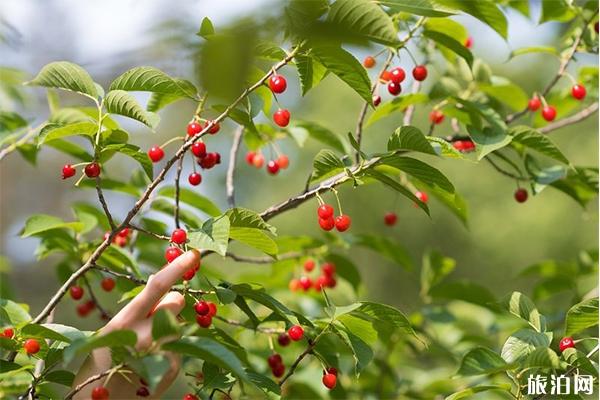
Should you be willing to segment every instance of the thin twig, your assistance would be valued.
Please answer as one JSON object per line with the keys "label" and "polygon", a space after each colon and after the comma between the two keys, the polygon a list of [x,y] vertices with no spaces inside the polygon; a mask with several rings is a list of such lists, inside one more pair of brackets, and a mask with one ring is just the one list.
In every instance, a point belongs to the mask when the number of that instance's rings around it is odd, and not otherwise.
{"label": "thin twig", "polygon": [[[406,126],[411,124],[415,109],[416,108],[414,104],[410,104],[412,105],[408,106],[404,114],[403,121],[403,125]],[[421,85],[421,81],[414,80],[411,91],[414,94],[419,92]]]}
{"label": "thin twig", "polygon": [[75,395],[88,385],[103,378],[103,377],[107,376],[116,372],[122,368],[124,368],[124,364],[120,364],[116,366],[100,373],[95,375],[91,376],[81,383],[76,386],[76,387],[66,394],[64,398],[66,400],[70,400]]}
{"label": "thin twig", "polygon": [[100,176],[96,176],[98,177],[95,177],[95,185],[98,197],[108,221],[109,224],[111,228],[111,230],[115,230],[116,226],[114,222],[113,218],[109,210],[108,205],[104,197],[103,192],[101,188],[101,180]]}
{"label": "thin twig", "polygon": [[0,161],[4,159],[7,155],[16,150],[17,148],[26,143],[31,139],[44,124],[37,125],[39,126],[31,128],[17,141],[1,150],[0,151]]}
{"label": "thin twig", "polygon": [[237,155],[241,142],[244,130],[244,126],[239,126],[236,130],[234,134],[234,139],[230,151],[230,156],[228,168],[226,178],[226,187],[227,201],[230,208],[235,207],[235,197],[234,178],[236,163]]}
{"label": "thin twig", "polygon": [[175,182],[175,192],[174,219],[175,227],[180,229],[180,222],[179,218],[180,208],[179,204],[180,202],[180,179],[183,167],[184,156],[178,160],[177,166]]}
{"label": "thin twig", "polygon": [[226,257],[230,258],[236,261],[241,262],[256,264],[271,264],[277,261],[291,259],[300,258],[308,253],[295,252],[291,252],[278,255],[276,259],[272,257],[268,256],[260,257],[240,256],[230,252],[226,252]]}
{"label": "thin twig", "polygon": [[216,315],[212,318],[215,318],[221,321],[231,325],[241,327],[252,330],[267,334],[277,334],[284,333],[286,329],[272,328],[257,327],[255,328],[249,327],[245,324],[240,321],[225,318],[218,315]]}
{"label": "thin twig", "polygon": [[299,355],[291,366],[288,372],[282,379],[279,383],[279,386],[282,386],[288,378],[289,378],[293,375],[296,369],[302,360],[309,354],[313,351],[321,337],[326,332],[330,325],[327,325],[315,338],[311,340],[309,338],[309,344],[305,350]]}
{"label": "thin twig", "polygon": [[133,224],[129,224],[129,227],[132,229],[140,232],[153,237],[157,239],[162,240],[169,241],[170,237],[168,236],[155,233]]}
{"label": "thin twig", "polygon": [[599,106],[598,102],[595,102],[580,111],[572,116],[568,117],[558,120],[539,129],[539,132],[546,134],[550,132],[564,127],[570,125],[577,123],[584,120],[593,115],[598,111]]}
{"label": "thin twig", "polygon": [[94,303],[100,312],[102,317],[102,318],[106,318],[111,319],[112,317],[101,305],[99,301],[95,295],[90,283],[85,274],[82,278],[82,279],[89,293],[91,299]]}
{"label": "thin twig", "polygon": [[524,177],[510,172],[505,170],[498,165],[489,157],[485,157],[485,161],[486,159],[494,169],[504,175],[516,180],[521,181],[529,181],[532,179],[530,178]]}

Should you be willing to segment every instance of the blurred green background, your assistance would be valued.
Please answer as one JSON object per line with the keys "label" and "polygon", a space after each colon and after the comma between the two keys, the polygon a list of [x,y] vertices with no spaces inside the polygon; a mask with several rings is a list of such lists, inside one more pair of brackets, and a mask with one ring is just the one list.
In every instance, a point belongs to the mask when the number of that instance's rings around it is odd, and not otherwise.
{"label": "blurred green background", "polygon": [[[420,307],[418,270],[423,252],[433,248],[458,261],[453,278],[469,278],[487,287],[499,297],[512,290],[530,291],[527,280],[513,278],[519,270],[544,259],[573,260],[581,250],[598,247],[598,211],[596,200],[585,209],[563,194],[550,188],[521,205],[514,201],[515,182],[497,173],[485,162],[438,160],[434,164],[447,175],[468,203],[469,218],[468,230],[435,199],[431,200],[431,220],[407,200],[376,184],[353,189],[348,185],[339,190],[345,212],[353,217],[353,232],[384,232],[408,250],[417,269],[411,273],[365,250],[350,249],[351,257],[360,268],[366,289],[360,298],[392,304],[407,313]],[[174,76],[194,78],[194,48],[201,40],[194,36],[204,15],[210,17],[217,27],[234,22],[237,18],[253,16],[259,20],[275,14],[283,2],[256,1],[108,1],[83,4],[75,1],[4,1],[2,11],[2,64],[22,69],[33,75],[47,62],[65,59],[82,65],[104,86],[127,69],[139,65],[153,65]],[[34,255],[36,239],[19,239],[19,232],[27,216],[38,212],[71,218],[70,203],[76,199],[95,199],[95,191],[74,189],[73,182],[60,180],[60,169],[68,160],[52,149],[43,150],[35,168],[15,153],[4,160],[0,168],[1,213],[1,253],[9,259],[13,270],[5,277],[14,298],[30,304],[35,315],[59,285],[53,267],[56,257],[37,262]],[[505,43],[496,33],[470,17],[458,17],[474,38],[473,53],[490,64],[495,74],[503,75],[522,86],[529,93],[544,87],[558,67],[558,60],[546,55],[526,55],[506,63],[510,49],[535,45],[555,45],[562,26],[551,22],[540,26],[513,11],[509,12],[509,43]],[[279,143],[291,160],[289,169],[274,177],[244,164],[242,152],[236,181],[237,205],[260,211],[302,190],[314,156],[322,146],[311,140],[300,150],[291,139]],[[349,88],[332,75],[302,99],[295,70],[283,69],[289,88],[278,100],[292,111],[292,118],[316,121],[342,136],[353,130],[362,100]],[[552,138],[574,165],[598,166],[598,122],[595,116],[584,122],[552,133]],[[133,135],[133,142],[144,149],[183,134],[195,106],[182,100],[161,112],[162,121],[155,134],[139,124],[120,120]],[[224,163],[204,174],[204,181],[196,190],[226,208],[224,182],[234,124],[227,121],[218,136],[209,138],[208,146],[221,152]],[[315,217],[316,201],[312,201],[271,221],[281,234],[321,236]],[[368,152],[381,151],[394,129],[402,124],[401,113],[366,128],[365,143]],[[29,89],[24,115],[41,122],[48,112],[43,89]],[[233,282],[237,274],[262,269],[269,275],[269,266],[234,265],[213,255],[207,262]],[[82,322],[75,319],[75,305],[67,299],[58,309],[57,319],[84,328],[97,328],[101,322],[92,317]],[[109,192],[107,196],[114,215],[122,217],[135,199]],[[117,158],[110,165],[109,175],[127,177],[134,165]],[[425,85],[430,86],[444,68],[444,60],[436,60]],[[383,214],[395,210],[399,216],[399,223],[391,229],[383,225]],[[413,124],[426,131],[428,108],[418,110]],[[597,58],[582,56],[569,67],[573,74],[582,65],[597,64]],[[379,49],[351,48],[359,59]],[[449,120],[434,131],[440,137],[450,133]],[[404,56],[402,66],[413,68],[409,57]],[[538,12],[537,2],[532,2],[532,15]],[[79,99],[65,96],[65,104]]]}

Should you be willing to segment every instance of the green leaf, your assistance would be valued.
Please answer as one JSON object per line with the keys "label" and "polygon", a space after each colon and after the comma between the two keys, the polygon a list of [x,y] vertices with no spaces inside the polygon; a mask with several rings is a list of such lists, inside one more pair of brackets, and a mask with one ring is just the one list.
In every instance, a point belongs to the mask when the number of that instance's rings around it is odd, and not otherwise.
{"label": "green leaf", "polygon": [[429,17],[446,17],[454,14],[452,11],[439,5],[436,1],[428,0],[383,0],[378,2],[380,4],[388,7],[395,12],[403,12],[411,14]]}
{"label": "green leaf", "polygon": [[290,128],[286,128],[289,130],[294,130],[301,129],[305,131],[311,138],[316,140],[342,153],[346,153],[346,148],[340,137],[330,130],[317,123],[309,121],[300,121],[296,123]]}
{"label": "green leaf", "polygon": [[421,201],[408,189],[404,186],[388,176],[383,173],[373,169],[370,169],[365,172],[365,175],[372,178],[377,180],[387,186],[395,190],[411,200],[414,204],[420,208],[429,216],[429,209],[427,204]]}
{"label": "green leaf", "polygon": [[479,89],[491,97],[509,106],[514,111],[520,111],[527,107],[528,101],[529,100],[527,95],[521,87],[508,81],[503,81],[499,82],[495,82],[493,85],[489,84],[480,84]]}
{"label": "green leaf", "polygon": [[423,183],[418,183],[417,185],[420,190],[432,195],[448,208],[464,225],[464,226],[468,228],[468,210],[466,201],[458,192],[450,193],[437,187],[427,185]]}
{"label": "green leaf", "polygon": [[164,309],[160,309],[153,315],[152,334],[152,338],[156,341],[162,338],[169,337],[174,338],[178,337],[180,331],[179,326],[177,319],[173,313],[169,311]]}
{"label": "green leaf", "polygon": [[396,97],[392,101],[384,103],[377,107],[367,120],[366,125],[368,126],[381,119],[397,112],[403,112],[408,106],[425,103],[430,99],[425,93],[413,93]]}
{"label": "green leaf", "polygon": [[492,28],[497,32],[506,40],[508,33],[508,23],[505,16],[497,4],[491,0],[468,1],[456,0],[436,0],[436,3],[449,8],[459,10],[471,15]]}
{"label": "green leaf", "polygon": [[98,97],[98,92],[94,82],[90,75],[80,66],[76,64],[64,61],[59,61],[50,63],[43,67],[35,78],[25,84],[30,85],[41,86],[66,90],[76,92],[91,98],[96,101]]}
{"label": "green leaf", "polygon": [[547,156],[564,163],[569,164],[568,160],[556,145],[545,135],[536,130],[526,126],[517,126],[509,130],[508,134],[512,136],[512,141],[537,151]]}
{"label": "green leaf", "polygon": [[[181,202],[185,203],[201,211],[210,216],[215,217],[221,215],[221,211],[218,206],[214,204],[211,200],[191,190],[184,188],[180,188],[180,192],[179,197]],[[175,186],[168,186],[162,188],[158,191],[158,195],[168,197],[174,200],[175,194]]]}
{"label": "green leaf", "polygon": [[196,97],[197,90],[191,82],[183,80],[176,80],[157,68],[151,67],[144,66],[140,67],[136,67],[127,71],[115,79],[110,86],[109,91],[119,90],[130,91],[139,91],[159,93],[171,96],[187,97],[192,99]]}
{"label": "green leaf", "polygon": [[325,46],[319,45],[311,48],[312,55],[324,66],[332,73],[336,75],[350,87],[356,91],[368,104],[372,104],[371,82],[364,68],[354,56],[340,47],[331,45]]}
{"label": "green leaf", "polygon": [[65,362],[69,363],[75,356],[88,354],[95,349],[105,347],[113,348],[122,347],[134,347],[137,341],[137,336],[135,332],[128,330],[118,330],[105,334],[99,334],[83,339],[73,341],[71,345],[65,348],[64,355]]}
{"label": "green leaf", "polygon": [[403,150],[422,152],[423,153],[437,155],[437,154],[425,136],[418,128],[411,126],[402,126],[395,131],[388,141],[387,147],[388,151]]}
{"label": "green leaf", "polygon": [[492,374],[510,369],[512,366],[504,361],[497,353],[490,349],[483,347],[476,347],[465,354],[462,360],[457,374],[463,376],[484,375]]}
{"label": "green leaf", "polygon": [[540,314],[534,303],[526,296],[519,292],[515,291],[503,298],[500,303],[503,308],[512,314],[526,321],[535,329],[539,332],[542,332],[546,330],[546,324],[544,316]]}
{"label": "green leaf", "polygon": [[439,251],[429,251],[423,255],[421,274],[420,278],[421,286],[420,293],[422,297],[427,297],[430,288],[438,284],[455,269],[456,263],[454,259],[443,256]]}
{"label": "green leaf", "polygon": [[504,360],[509,363],[517,362],[523,359],[533,352],[537,348],[548,348],[551,342],[552,333],[541,333],[531,329],[522,329],[512,334],[505,342],[502,349],[501,355]]}
{"label": "green leaf", "polygon": [[31,317],[28,312],[28,306],[20,304],[10,300],[4,299],[0,299],[0,319],[4,324],[13,326],[17,326],[30,321]]}
{"label": "green leaf", "polygon": [[407,157],[397,156],[383,157],[379,163],[403,171],[417,179],[431,186],[436,186],[445,191],[453,194],[455,190],[451,182],[437,169],[419,160]]}
{"label": "green leaf", "polygon": [[538,53],[544,53],[553,55],[557,57],[559,56],[559,52],[554,47],[546,46],[533,46],[529,47],[526,47],[513,50],[510,54],[509,58],[511,59],[517,56],[525,54]]}
{"label": "green leaf", "polygon": [[468,281],[457,281],[453,282],[446,282],[438,284],[430,289],[429,294],[434,298],[439,298],[465,301],[471,303],[490,308],[496,301],[495,297],[487,288]]}
{"label": "green leaf", "polygon": [[364,37],[372,41],[387,45],[394,45],[398,43],[397,31],[392,20],[377,3],[366,0],[338,0],[332,5],[328,15],[327,21],[334,26],[336,30],[342,31],[352,35]]}
{"label": "green leaf", "polygon": [[180,340],[163,345],[162,350],[171,351],[201,359],[217,365],[232,373],[242,380],[249,381],[249,378],[246,373],[241,362],[233,352],[221,344],[211,339],[202,337],[185,337]]}
{"label": "green leaf", "polygon": [[135,359],[130,362],[131,366],[137,374],[147,382],[149,391],[153,392],[171,368],[171,361],[163,354],[152,354],[144,357]]}
{"label": "green leaf", "polygon": [[37,324],[28,324],[21,329],[21,333],[26,336],[52,340],[57,341],[69,343],[72,341],[65,336],[43,325]]}
{"label": "green leaf", "polygon": [[598,371],[592,362],[585,353],[574,348],[567,348],[562,352],[561,357],[565,359],[571,366],[578,368],[582,372],[584,372],[594,376],[598,374]]}
{"label": "green leaf", "polygon": [[469,36],[467,29],[460,23],[455,20],[447,18],[428,18],[424,24],[425,29],[429,31],[433,31],[441,33],[451,37],[460,43],[465,43]]}
{"label": "green leaf", "polygon": [[345,167],[344,163],[337,156],[332,150],[322,149],[315,157],[313,163],[313,170],[311,178],[312,182],[313,181],[321,180],[335,175],[341,172]]}
{"label": "green leaf", "polygon": [[196,249],[208,250],[212,250],[224,257],[228,246],[230,227],[230,220],[224,214],[223,216],[206,220],[199,230],[193,230],[188,232],[189,246]]}
{"label": "green leaf", "polygon": [[335,264],[336,266],[336,273],[342,278],[348,281],[353,287],[357,292],[361,282],[361,278],[358,269],[354,263],[349,259],[341,255],[333,253],[329,253],[326,257],[326,260]]}
{"label": "green leaf", "polygon": [[575,171],[569,170],[567,177],[558,180],[551,183],[551,186],[561,191],[569,196],[579,203],[583,208],[593,199],[595,199],[598,193],[598,168],[582,168],[576,167]]}
{"label": "green leaf", "polygon": [[566,320],[565,336],[569,336],[582,331],[590,327],[598,325],[598,298],[592,298],[579,303],[570,308],[567,313]]}
{"label": "green leaf", "polygon": [[528,355],[524,363],[524,367],[529,368],[537,368],[560,369],[560,360],[558,355],[550,348],[542,347],[543,348],[538,348]]}
{"label": "green leaf", "polygon": [[214,27],[211,21],[208,17],[204,17],[201,23],[201,25],[197,35],[205,39],[207,39],[215,33]]}
{"label": "green leaf", "polygon": [[448,49],[459,56],[465,60],[470,67],[472,67],[473,61],[473,56],[470,50],[464,46],[464,44],[459,42],[453,38],[443,33],[435,31],[424,30],[423,33],[424,36],[434,41],[438,44]]}
{"label": "green leaf", "polygon": [[384,236],[380,236],[368,234],[356,234],[348,237],[348,239],[352,245],[361,246],[376,252],[382,256],[387,258],[407,270],[412,270],[413,264],[411,259],[407,251],[397,243]]}
{"label": "green leaf", "polygon": [[281,395],[281,390],[278,384],[268,377],[264,375],[254,372],[246,370],[247,375],[249,380],[266,393],[270,392],[278,396]]}
{"label": "green leaf", "polygon": [[327,73],[327,69],[313,57],[309,55],[298,55],[294,58],[299,75],[302,91],[302,96],[305,96],[309,90],[320,83]]}
{"label": "green leaf", "polygon": [[[140,191],[136,186],[126,183],[108,178],[105,177],[101,179],[101,183],[100,185],[103,190],[108,190],[115,191],[127,194],[135,197],[139,197],[141,195]],[[79,183],[79,188],[86,188],[95,189],[95,180],[91,179],[85,179]]]}
{"label": "green leaf", "polygon": [[[502,116],[493,108],[490,105],[476,102],[469,101],[456,96],[452,98],[458,103],[462,105],[471,115],[476,117],[478,115],[485,119],[492,128],[499,131],[507,131],[507,126]],[[477,123],[477,121],[471,121],[470,125],[472,125],[476,128],[480,128],[480,124]]]}
{"label": "green leaf", "polygon": [[[352,353],[355,363],[355,374],[358,376],[362,370],[364,370],[374,357],[373,351],[368,343],[367,343],[353,332],[353,330],[348,328],[344,325],[340,324],[336,324],[331,329],[346,345]],[[346,321],[350,326],[351,320],[347,318]],[[367,328],[373,330],[372,326],[368,326]],[[362,333],[366,332],[363,328]]]}
{"label": "green leaf", "polygon": [[283,304],[273,297],[266,293],[264,289],[255,289],[247,284],[238,284],[230,287],[229,289],[233,291],[237,294],[236,302],[234,303],[238,304],[238,300],[243,298],[250,299],[261,304],[270,309],[286,321],[290,321],[290,318],[295,319],[291,310],[290,310]]}
{"label": "green leaf", "polygon": [[400,332],[412,335],[418,339],[407,317],[399,310],[389,305],[371,302],[360,302],[361,306],[357,309],[351,312],[352,315],[358,316],[373,323],[374,328],[381,334],[380,326],[387,326],[394,332]]}
{"label": "green leaf", "polygon": [[41,129],[38,141],[38,147],[45,143],[58,139],[77,135],[78,136],[94,137],[98,130],[98,125],[90,122],[80,122],[62,126],[54,124],[48,124]]}
{"label": "green leaf", "polygon": [[[174,205],[169,200],[158,198],[153,201],[151,205],[151,209],[158,211],[167,215],[171,218],[174,214]],[[182,222],[190,228],[195,229],[200,228],[200,222],[198,217],[192,212],[184,208],[180,208],[179,213],[179,217]]]}
{"label": "green leaf", "polygon": [[[256,133],[257,129],[251,116],[245,111],[238,108],[235,108],[229,111],[228,117],[237,123],[244,126],[252,132]],[[213,105],[212,108],[222,114],[227,109],[227,105]]]}
{"label": "green leaf", "polygon": [[80,146],[69,142],[64,140],[54,140],[46,145],[55,149],[71,156],[77,159],[84,161],[89,162],[93,160],[93,156]]}
{"label": "green leaf", "polygon": [[27,121],[17,113],[9,111],[0,111],[0,136],[13,132],[18,129],[27,126]]}
{"label": "green leaf", "polygon": [[230,228],[229,234],[230,238],[244,244],[259,250],[269,255],[274,256],[278,253],[278,248],[275,241],[263,231],[255,228],[233,227]]}
{"label": "green leaf", "polygon": [[51,371],[44,376],[44,381],[50,382],[62,385],[69,387],[72,386],[75,376],[71,371],[63,370],[54,370],[56,371]]}
{"label": "green leaf", "polygon": [[107,94],[104,100],[104,104],[108,112],[114,114],[122,115],[126,117],[134,119],[146,125],[152,129],[154,129],[158,122],[157,115],[146,112],[138,103],[134,96],[123,90],[110,90]]}
{"label": "green leaf", "polygon": [[471,138],[476,145],[477,160],[480,160],[490,153],[506,146],[512,141],[513,137],[507,134],[507,132],[503,130],[494,129],[486,126],[483,130],[472,128],[468,129]]}
{"label": "green leaf", "polygon": [[481,385],[472,387],[456,392],[451,395],[446,397],[445,400],[458,400],[468,398],[472,398],[475,394],[484,392],[489,391],[497,391],[510,392],[511,386],[510,384],[500,384],[498,385]]}
{"label": "green leaf", "polygon": [[569,22],[573,20],[576,15],[575,11],[566,1],[562,0],[542,0],[542,10],[539,22],[540,24],[548,21]]}
{"label": "green leaf", "polygon": [[21,237],[27,237],[36,235],[53,229],[65,228],[77,232],[84,228],[82,222],[66,222],[59,218],[54,216],[42,214],[35,214],[28,218],[21,233]]}
{"label": "green leaf", "polygon": [[259,214],[251,210],[239,207],[231,209],[224,214],[229,218],[230,223],[232,227],[241,228],[253,228],[267,231],[271,233],[275,234],[277,228],[265,222]]}
{"label": "green leaf", "polygon": [[153,165],[147,154],[145,152],[141,151],[139,147],[132,144],[111,144],[103,147],[100,158],[104,154],[116,151],[130,157],[139,163],[142,168],[146,174],[146,175],[151,181],[153,178]]}

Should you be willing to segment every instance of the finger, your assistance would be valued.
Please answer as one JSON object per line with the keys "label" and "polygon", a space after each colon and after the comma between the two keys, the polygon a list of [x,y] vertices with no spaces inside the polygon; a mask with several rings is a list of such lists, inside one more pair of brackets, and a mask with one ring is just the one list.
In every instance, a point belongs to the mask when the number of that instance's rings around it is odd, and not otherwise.
{"label": "finger", "polygon": [[171,312],[176,316],[182,311],[185,306],[185,301],[184,296],[177,292],[168,292],[160,301],[154,308],[151,312],[151,315],[158,311],[162,309],[167,310]]}
{"label": "finger", "polygon": [[137,296],[125,307],[128,315],[132,315],[138,318],[145,318],[154,308],[159,301],[183,275],[187,270],[199,264],[200,254],[196,249],[185,253],[178,257],[171,263],[158,272],[150,279],[141,293]]}

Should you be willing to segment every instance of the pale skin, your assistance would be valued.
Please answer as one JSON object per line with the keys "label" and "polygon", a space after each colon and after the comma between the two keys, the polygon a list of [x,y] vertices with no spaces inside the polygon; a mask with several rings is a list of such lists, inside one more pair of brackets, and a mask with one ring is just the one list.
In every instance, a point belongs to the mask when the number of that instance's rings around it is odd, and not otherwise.
{"label": "pale skin", "polygon": [[[151,277],[143,290],[102,328],[99,334],[105,334],[115,330],[127,329],[137,333],[137,342],[136,349],[141,351],[148,350],[152,344],[152,332],[153,315],[157,310],[164,309],[177,315],[181,312],[185,305],[184,297],[179,293],[170,291],[171,287],[180,280],[184,272],[199,264],[200,258],[198,251],[192,250],[183,254]],[[131,399],[136,398],[136,392],[141,386],[139,377],[132,373],[124,375],[117,373],[112,375],[110,379],[104,378],[91,383],[78,392],[73,398],[79,400],[90,399],[92,390],[98,386],[104,386],[110,391],[110,399]],[[102,348],[94,351],[85,361],[77,374],[73,384],[73,388],[90,377],[101,373],[113,367],[109,348]],[[177,376],[180,368],[180,359],[177,355],[171,353],[167,354],[172,367],[148,398],[157,399],[170,386]]]}

